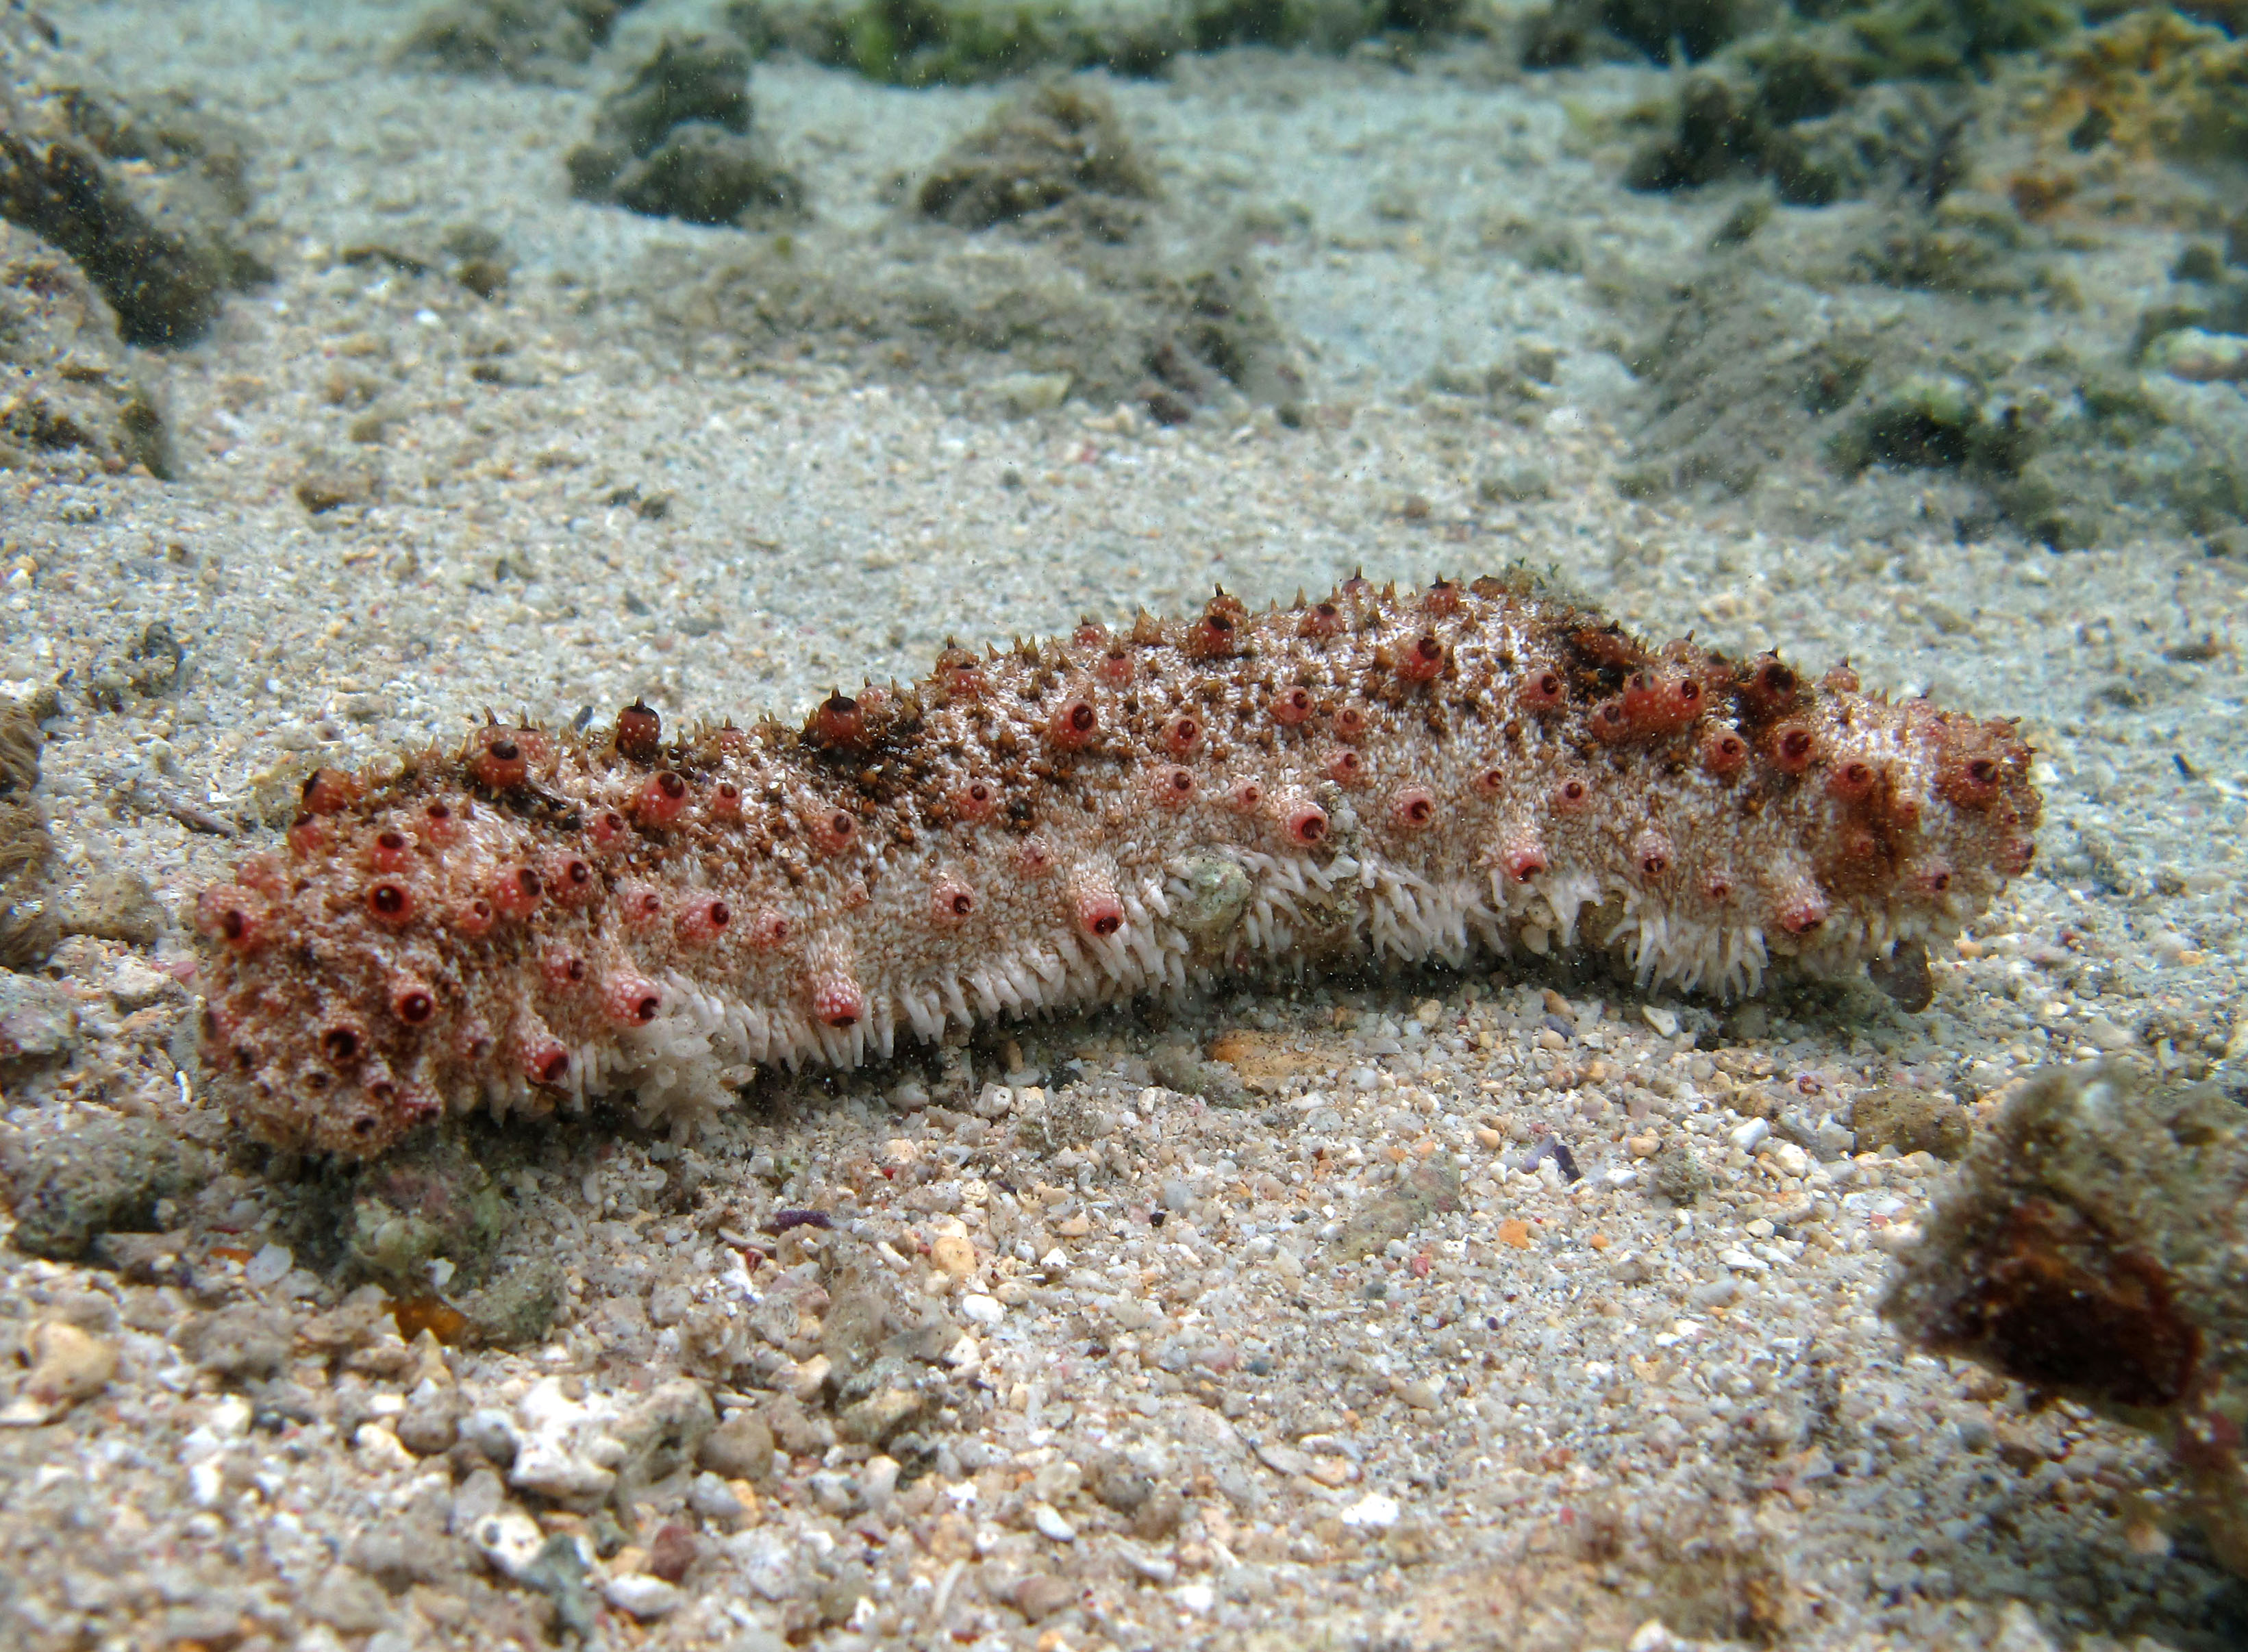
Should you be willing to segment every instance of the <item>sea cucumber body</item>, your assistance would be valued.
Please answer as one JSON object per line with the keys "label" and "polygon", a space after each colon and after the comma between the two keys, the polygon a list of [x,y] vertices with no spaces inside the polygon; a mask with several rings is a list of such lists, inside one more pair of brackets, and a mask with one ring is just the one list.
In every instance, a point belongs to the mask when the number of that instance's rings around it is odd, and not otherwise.
{"label": "sea cucumber body", "polygon": [[1252,616],[1223,593],[1198,618],[983,654],[952,648],[915,688],[833,696],[802,727],[722,728],[665,744],[654,715],[636,706],[596,739],[488,726],[459,754],[430,753],[380,778],[319,773],[284,850],[251,858],[198,904],[210,966],[204,1032],[209,1066],[236,1116],[276,1142],[364,1157],[449,1107],[544,1112],[630,1088],[646,1113],[682,1114],[720,1103],[761,1064],[853,1063],[985,1018],[1180,988],[1226,970],[1587,945],[1619,951],[1640,980],[1732,994],[1755,990],[1777,956],[1832,974],[1957,928],[2029,862],[2039,804],[2014,729],[1860,695],[1846,672],[1812,685],[1769,656],[1740,666],[1686,643],[1650,649],[1599,617],[1497,579],[1402,595],[1352,583],[1324,603]]}

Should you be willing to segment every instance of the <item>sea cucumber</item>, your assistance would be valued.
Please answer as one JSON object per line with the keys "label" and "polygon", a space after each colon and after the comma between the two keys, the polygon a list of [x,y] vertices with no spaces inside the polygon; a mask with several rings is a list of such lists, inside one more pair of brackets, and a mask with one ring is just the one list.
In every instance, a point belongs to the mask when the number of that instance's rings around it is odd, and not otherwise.
{"label": "sea cucumber", "polygon": [[1612,622],[1511,577],[1400,593],[1352,579],[1326,600],[1255,615],[1222,590],[1198,616],[983,652],[949,646],[923,682],[827,697],[798,729],[769,720],[667,737],[656,713],[637,703],[593,737],[488,723],[456,753],[425,752],[372,773],[316,772],[282,849],[250,857],[197,901],[209,966],[202,1038],[214,1084],[239,1122],[274,1143],[363,1158],[449,1107],[541,1114],[631,1089],[644,1116],[685,1119],[726,1100],[763,1063],[850,1065],[989,1017],[1186,988],[1223,971],[1587,945],[1616,953],[1641,985],[1753,992],[1775,957],[1834,975],[1954,931],[2031,862],[2040,804],[2017,727],[1863,694],[1847,667],[1809,682],[1772,655],[1738,663],[1686,641],[1650,648]]}

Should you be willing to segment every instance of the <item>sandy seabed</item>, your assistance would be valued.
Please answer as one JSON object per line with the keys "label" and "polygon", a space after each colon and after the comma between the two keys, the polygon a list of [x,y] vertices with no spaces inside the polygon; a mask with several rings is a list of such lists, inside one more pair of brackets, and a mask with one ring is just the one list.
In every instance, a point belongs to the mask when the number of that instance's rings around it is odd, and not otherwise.
{"label": "sandy seabed", "polygon": [[[61,1063],[8,1086],[18,1141],[158,1119],[205,1145],[216,1166],[112,1267],[0,1252],[0,1384],[64,1341],[114,1372],[82,1403],[0,1416],[0,1641],[29,1647],[730,1646],[1440,1646],[2223,1647],[2248,1633],[2244,1598],[2180,1525],[2161,1454],[2132,1433],[1903,1346],[1874,1310],[1944,1166],[1927,1151],[1847,1152],[1854,1100],[1903,1087],[1984,1114],[2034,1066],[2128,1048],[2178,1067],[2240,1045],[2243,568],[2180,539],[2055,555],[2002,531],[1963,544],[1943,489],[1905,476],[1833,483],[1825,537],[1779,537],[1735,504],[1635,503],[1617,490],[1631,386],[1602,274],[1689,258],[1734,202],[1625,195],[1549,86],[1496,73],[1471,51],[1418,66],[1235,52],[1107,91],[1182,213],[1287,225],[1250,254],[1306,379],[1300,417],[1220,397],[1179,427],[1082,401],[1010,419],[984,392],[1011,364],[957,354],[923,374],[819,337],[750,347],[672,300],[743,240],[570,200],[561,157],[590,120],[592,90],[437,79],[391,67],[399,7],[52,8],[88,73],[129,90],[183,86],[252,134],[257,216],[279,272],[192,348],[136,357],[169,412],[177,478],[0,476],[0,677],[21,692],[65,678],[41,781],[65,902],[115,873],[146,879],[170,920],[148,943],[69,936],[49,966],[75,1024]],[[1410,583],[1525,561],[1649,633],[1854,667],[1869,685],[2024,719],[2048,804],[2039,863],[1937,965],[1934,1006],[1909,1017],[1867,988],[1726,1006],[1643,1000],[1606,978],[1539,963],[1221,992],[1197,1003],[1004,1029],[943,1059],[767,1083],[683,1147],[613,1118],[471,1134],[500,1221],[417,1267],[429,1291],[350,1295],[412,1176],[351,1188],[243,1148],[193,1097],[193,894],[271,830],[218,836],[307,771],[461,736],[488,708],[559,724],[643,697],[674,719],[801,714],[833,685],[921,674],[936,649],[1198,604],[1215,581],[1258,604],[1364,572]],[[867,228],[1004,90],[894,91],[785,61],[756,71],[757,118],[831,229]],[[559,1309],[517,1346],[443,1346],[445,1296],[551,1266]],[[463,223],[498,236],[514,275],[492,299],[348,250],[428,246]],[[1431,369],[1515,360],[1530,347],[1553,364],[1533,412],[1429,393]],[[1583,267],[1537,271],[1491,250],[1492,214],[1567,228]],[[169,693],[91,691],[161,620],[186,653]],[[635,11],[587,86],[664,28],[702,19],[667,3]],[[1569,95],[1595,110],[1639,95],[1637,71],[1572,76]],[[299,484],[339,476],[348,501],[310,513]],[[1706,1185],[1662,1180],[1682,1149]]]}

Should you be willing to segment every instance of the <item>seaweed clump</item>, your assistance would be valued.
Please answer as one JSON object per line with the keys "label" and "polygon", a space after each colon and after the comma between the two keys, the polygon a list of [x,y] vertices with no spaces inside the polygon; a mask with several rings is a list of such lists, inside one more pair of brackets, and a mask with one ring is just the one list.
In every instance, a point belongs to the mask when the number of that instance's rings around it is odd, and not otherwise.
{"label": "seaweed clump", "polygon": [[2216,1086],[2154,1089],[2129,1066],[2108,1063],[2039,1073],[2010,1101],[1972,1150],[1957,1185],[1939,1201],[1922,1244],[1906,1256],[1882,1309],[1902,1332],[1933,1352],[1971,1359],[2042,1392],[2072,1400],[2155,1435],[2171,1450],[2213,1553],[2234,1572],[2248,1573],[2248,1469],[2240,1450],[2248,1415],[2248,1292],[2236,1265],[2238,1213],[2248,1196],[2248,1112]]}

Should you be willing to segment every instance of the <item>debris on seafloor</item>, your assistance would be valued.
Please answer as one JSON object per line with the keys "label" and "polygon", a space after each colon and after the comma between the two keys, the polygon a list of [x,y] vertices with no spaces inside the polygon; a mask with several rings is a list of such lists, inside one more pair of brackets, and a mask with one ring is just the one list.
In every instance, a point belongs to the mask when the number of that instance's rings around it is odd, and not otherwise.
{"label": "debris on seafloor", "polygon": [[1953,1189],[1939,1199],[1922,1244],[1906,1256],[1882,1311],[1905,1333],[1934,1352],[1972,1358],[2007,1376],[2150,1432],[2169,1448],[2181,1476],[2186,1507],[2225,1566],[2248,1574],[2248,1461],[2243,1458],[2243,1422],[2248,1420],[2248,1280],[2241,1223],[2248,1204],[2248,1111],[2221,1086],[2155,1086],[2128,1064],[2109,1062],[2035,1074],[1976,1143]]}

